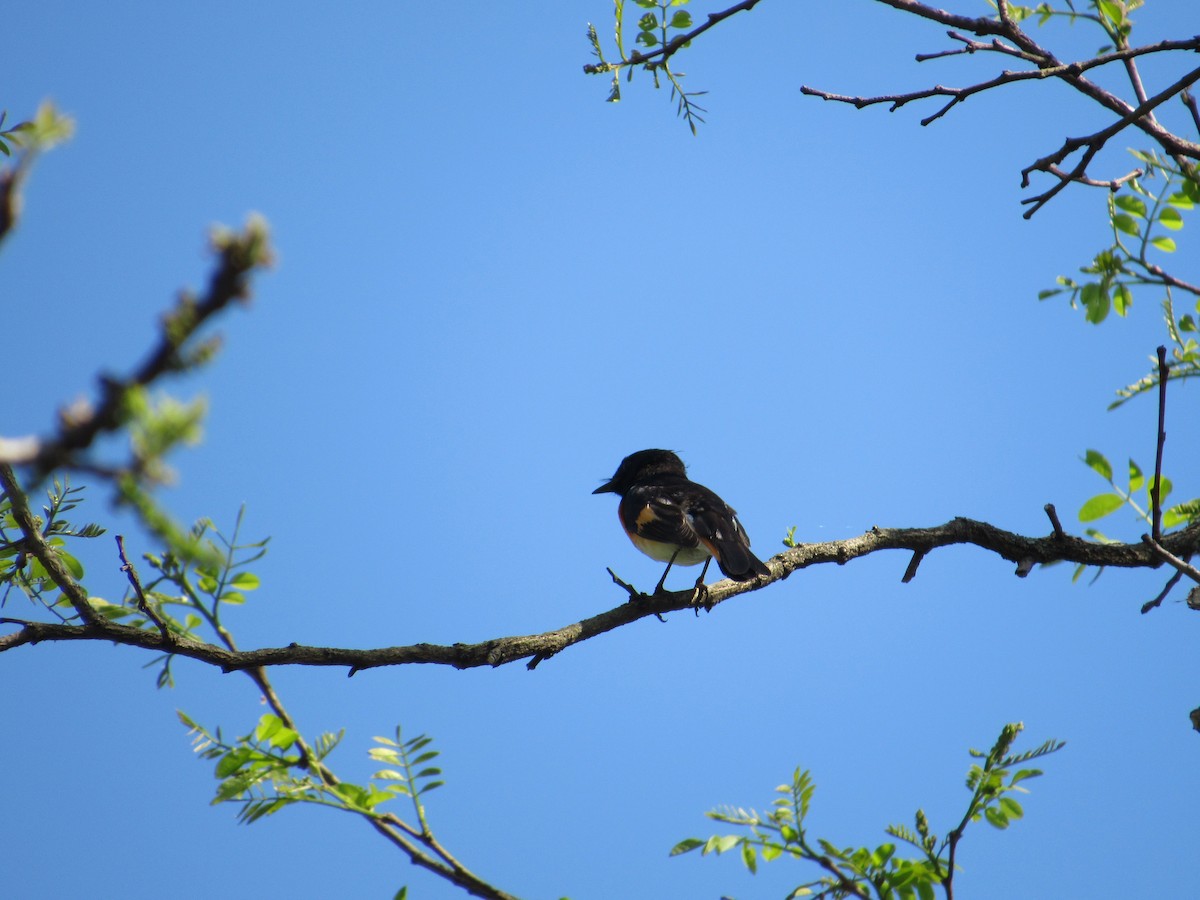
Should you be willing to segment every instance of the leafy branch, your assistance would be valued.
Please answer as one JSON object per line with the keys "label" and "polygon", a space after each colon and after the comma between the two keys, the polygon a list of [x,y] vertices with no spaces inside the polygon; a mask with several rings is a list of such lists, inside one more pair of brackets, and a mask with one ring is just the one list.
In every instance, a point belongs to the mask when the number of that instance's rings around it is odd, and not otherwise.
{"label": "leafy branch", "polygon": [[807,770],[795,769],[791,783],[775,788],[779,796],[767,812],[726,806],[706,813],[709,819],[742,828],[742,832],[681,840],[670,852],[673,857],[699,849],[703,855],[736,851],[749,872],[756,873],[760,857],[766,863],[784,856],[816,865],[824,874],[791,890],[786,900],[803,896],[877,898],[881,900],[931,900],[939,886],[948,900],[953,900],[958,848],[969,824],[983,820],[1000,830],[1024,816],[1023,806],[1012,794],[1028,792],[1020,784],[1044,773],[1039,768],[1014,768],[1062,749],[1065,743],[1053,740],[1020,754],[1010,754],[1011,747],[1024,725],[1015,723],[1006,725],[990,751],[968,750],[971,756],[983,762],[971,765],[965,783],[972,796],[959,823],[942,838],[931,832],[924,810],[916,810],[913,830],[903,825],[889,825],[885,833],[917,849],[918,857],[896,857],[897,844],[888,842],[874,847],[841,847],[823,838],[810,838],[807,821],[816,784]]}
{"label": "leafy branch", "polygon": [[676,8],[687,4],[690,0],[632,0],[638,6],[649,11],[638,19],[635,43],[646,50],[633,49],[627,55],[624,48],[626,29],[624,12],[626,0],[614,0],[614,40],[618,55],[616,61],[607,60],[596,29],[590,22],[587,28],[587,38],[596,63],[583,65],[584,74],[612,74],[608,103],[621,100],[620,75],[623,70],[629,83],[637,67],[650,72],[656,89],[661,87],[660,72],[671,86],[671,99],[676,100],[677,115],[687,123],[693,135],[697,134],[697,125],[703,123],[704,108],[697,104],[695,98],[704,95],[706,91],[686,91],[680,81],[686,74],[671,67],[671,59],[679,51],[689,46],[694,39],[736,13],[751,10],[761,0],[744,0],[722,11],[709,14],[703,23],[695,27],[690,12]]}

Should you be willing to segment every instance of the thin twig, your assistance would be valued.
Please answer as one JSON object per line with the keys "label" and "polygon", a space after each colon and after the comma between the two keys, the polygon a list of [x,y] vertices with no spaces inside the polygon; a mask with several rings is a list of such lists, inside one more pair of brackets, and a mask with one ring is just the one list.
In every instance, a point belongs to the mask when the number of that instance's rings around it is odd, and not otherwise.
{"label": "thin twig", "polygon": [[926,555],[926,551],[918,551],[913,554],[902,578],[902,583],[909,583],[915,578],[919,566]]}
{"label": "thin twig", "polygon": [[[1156,107],[1200,79],[1200,67],[1188,73],[1170,86],[1126,113],[1110,126],[1083,138],[1067,138],[1058,151],[1036,161],[1022,171],[1021,187],[1029,187],[1029,175],[1036,170],[1051,173],[1052,168],[1080,149],[1084,150],[1080,160],[1070,172],[1056,175],[1057,181],[1051,188],[1041,194],[1022,200],[1022,204],[1032,206],[1023,216],[1027,220],[1069,184],[1083,176],[1095,155],[1104,147],[1107,141],[1130,125],[1148,122],[1158,128],[1149,115]],[[1200,157],[1200,148],[1190,144],[1189,155]],[[1176,144],[1182,139],[1175,139]],[[1164,144],[1164,149],[1170,149]]]}
{"label": "thin twig", "polygon": [[722,11],[708,14],[706,21],[691,31],[676,37],[653,51],[644,54],[636,50],[632,52],[629,59],[616,64],[588,64],[583,66],[583,71],[588,74],[596,74],[610,71],[624,65],[639,65],[649,62],[664,63],[673,55],[692,40],[726,19],[740,12],[752,10],[761,0],[744,0]]}
{"label": "thin twig", "polygon": [[1165,440],[1166,388],[1169,377],[1166,359],[1166,346],[1160,345],[1157,349],[1159,383],[1158,422],[1154,483],[1151,489],[1152,511],[1152,534],[1155,542],[1161,541],[1161,522],[1162,518],[1161,497],[1161,477],[1163,452]]}
{"label": "thin twig", "polygon": [[1189,90],[1184,90],[1181,95],[1181,100],[1187,108],[1192,116],[1193,124],[1199,136],[1200,134],[1200,110],[1194,97]]}
{"label": "thin twig", "polygon": [[1141,539],[1150,549],[1155,556],[1171,565],[1183,574],[1200,584],[1200,570],[1172,553],[1149,535],[1144,534]]}
{"label": "thin twig", "polygon": [[1168,580],[1160,593],[1153,599],[1143,604],[1140,610],[1142,614],[1146,614],[1151,610],[1160,606],[1163,601],[1182,578],[1184,573],[1182,571],[1176,570]]}
{"label": "thin twig", "polygon": [[115,538],[118,548],[121,564],[120,571],[125,573],[133,589],[137,602],[137,607],[160,631],[164,644],[173,643],[173,638],[165,622],[151,606],[147,599],[139,577],[134,566],[127,559],[123,536],[118,534]]}

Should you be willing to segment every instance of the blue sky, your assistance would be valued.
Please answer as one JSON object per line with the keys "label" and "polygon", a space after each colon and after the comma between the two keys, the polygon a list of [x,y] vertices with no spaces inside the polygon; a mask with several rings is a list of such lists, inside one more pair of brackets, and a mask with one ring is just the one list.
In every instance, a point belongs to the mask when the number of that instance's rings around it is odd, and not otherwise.
{"label": "blue sky", "polygon": [[[1100,113],[1056,84],[978,96],[929,128],[917,124],[933,107],[859,111],[801,96],[800,84],[870,95],[992,76],[992,60],[911,61],[948,45],[940,29],[871,4],[764,4],[707,35],[681,64],[710,113],[696,138],[641,76],[613,106],[603,79],[585,77],[587,21],[609,33],[607,2],[460,7],[378,4],[25,4],[7,12],[4,106],[15,120],[49,97],[78,122],[76,139],[40,160],[26,192],[26,214],[2,255],[10,391],[0,434],[46,433],[56,407],[91,389],[97,371],[132,367],[177,289],[205,279],[204,231],[259,210],[271,223],[280,263],[258,282],[254,304],[219,323],[227,345],[215,367],[172,388],[210,401],[205,444],[174,459],[181,478],[165,497],[183,521],[205,515],[228,527],[245,502],[248,535],[273,537],[260,591],[228,621],[244,648],[299,643],[359,647],[476,640],[556,629],[621,602],[605,566],[649,589],[662,568],[634,551],[617,526],[614,498],[589,493],[634,449],[668,446],[737,508],[761,556],[777,553],[790,525],[804,541],[848,538],[872,526],[930,526],[962,514],[1027,534],[1047,534],[1046,502],[1077,532],[1074,510],[1105,485],[1078,460],[1089,446],[1152,466],[1155,410],[1148,400],[1106,413],[1114,389],[1140,376],[1163,335],[1156,296],[1141,296],[1130,319],[1093,328],[1064,304],[1035,296],[1107,243],[1102,191],[1070,190],[1029,222],[1021,218],[1019,170],[1072,136],[1103,126]],[[721,803],[764,807],[798,764],[818,781],[811,830],[842,845],[876,842],[922,805],[941,834],[962,815],[967,748],[988,746],[1006,721],[1025,720],[1028,745],[1064,738],[1008,834],[977,826],[962,845],[962,897],[1176,895],[1194,883],[1197,671],[1193,616],[1177,601],[1140,617],[1166,574],[1108,572],[1090,588],[1063,565],[1016,580],[1008,563],[975,548],[933,553],[910,585],[900,584],[908,555],[877,554],[844,567],[817,567],[704,615],[644,621],[571,649],[533,671],[409,667],[360,673],[291,669],[274,672],[276,686],[308,733],[347,728],[333,766],[351,780],[369,775],[372,734],[433,734],[449,781],[429,802],[434,830],[467,865],[509,892],[536,899],[778,897],[814,872],[778,861],[751,878],[734,859],[667,858],[676,840],[715,831],[702,812]],[[462,894],[414,869],[360,824],[319,809],[289,810],[249,829],[236,826],[232,807],[211,807],[212,765],[195,760],[173,710],[245,734],[263,710],[249,680],[181,662],[175,691],[156,691],[144,657],[121,647],[56,645],[6,653],[0,758],[9,785],[0,831],[12,897],[338,896],[451,898]],[[1166,466],[1180,499],[1200,493],[1185,463],[1199,436],[1193,386],[1171,388]],[[1185,4],[1159,2],[1137,15],[1143,42],[1194,33]],[[86,550],[89,591],[115,600],[124,587],[108,537]],[[1079,28],[1042,31],[1048,43],[1088,54],[1100,40]],[[88,517],[136,533],[95,490]],[[1143,529],[1131,515],[1102,524],[1108,534],[1134,540]],[[1101,159],[1101,172],[1124,173],[1123,144]],[[1172,263],[1188,278],[1189,228]],[[1174,68],[1154,60],[1145,71],[1162,86]]]}

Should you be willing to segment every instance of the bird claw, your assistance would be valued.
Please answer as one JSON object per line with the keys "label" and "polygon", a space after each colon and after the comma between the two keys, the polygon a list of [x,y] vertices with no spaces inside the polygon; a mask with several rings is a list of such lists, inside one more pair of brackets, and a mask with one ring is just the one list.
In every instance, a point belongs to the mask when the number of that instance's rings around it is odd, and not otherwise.
{"label": "bird claw", "polygon": [[710,596],[708,587],[702,581],[698,581],[695,586],[695,592],[691,601],[691,604],[697,617],[698,617],[701,606],[706,612],[710,612],[713,607]]}

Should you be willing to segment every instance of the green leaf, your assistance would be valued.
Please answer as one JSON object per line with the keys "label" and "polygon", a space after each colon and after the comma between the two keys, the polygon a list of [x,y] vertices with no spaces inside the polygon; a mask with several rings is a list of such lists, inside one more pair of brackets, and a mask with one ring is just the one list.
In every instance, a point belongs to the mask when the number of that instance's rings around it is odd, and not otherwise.
{"label": "green leaf", "polygon": [[738,845],[741,840],[737,835],[727,835],[717,838],[716,848],[718,854],[723,853]]}
{"label": "green leaf", "polygon": [[1113,226],[1118,230],[1137,237],[1140,233],[1138,225],[1130,215],[1124,214],[1117,214],[1112,217]]}
{"label": "green leaf", "polygon": [[1124,10],[1120,2],[1116,0],[1099,0],[1097,7],[1102,15],[1115,27],[1120,27],[1123,23],[1125,18],[1124,14]]}
{"label": "green leaf", "polygon": [[1182,229],[1184,223],[1180,214],[1176,209],[1168,206],[1161,211],[1158,218],[1162,226],[1175,231]]}
{"label": "green leaf", "polygon": [[1185,524],[1200,518],[1200,497],[1177,505],[1163,511],[1163,526],[1170,528]]}
{"label": "green leaf", "polygon": [[1143,474],[1140,468],[1131,457],[1129,460],[1129,485],[1128,492],[1131,494],[1141,489],[1144,482]]}
{"label": "green leaf", "polygon": [[57,555],[76,580],[82,579],[84,575],[84,570],[82,564],[73,556],[59,548]]}
{"label": "green leaf", "polygon": [[1100,284],[1094,282],[1083,285],[1080,294],[1080,299],[1086,310],[1085,317],[1087,321],[1093,324],[1098,324],[1106,318],[1110,309],[1110,299],[1108,293],[1101,288]]}
{"label": "green leaf", "polygon": [[1170,205],[1179,209],[1190,210],[1194,208],[1195,204],[1185,191],[1181,190],[1173,193],[1168,197],[1167,201]]}
{"label": "green leaf", "polygon": [[1150,240],[1151,245],[1164,252],[1174,252],[1176,249],[1176,244],[1174,240],[1168,237],[1160,236]]}
{"label": "green leaf", "polygon": [[277,732],[284,727],[282,720],[278,716],[268,713],[261,716],[255,731],[255,740],[260,741],[264,741],[268,740]]}
{"label": "green leaf", "polygon": [[689,29],[692,25],[692,18],[689,12],[683,10],[679,10],[674,13],[669,23],[669,27],[680,30],[684,30]]}
{"label": "green leaf", "polygon": [[997,807],[988,807],[984,812],[985,820],[994,827],[1002,830],[1007,828],[1009,824],[1008,820],[1004,813]]}
{"label": "green leaf", "polygon": [[1002,808],[1004,813],[1008,819],[1022,819],[1024,814],[1023,809],[1019,802],[1012,798],[1006,796],[999,799],[999,804]]}
{"label": "green leaf", "polygon": [[1138,197],[1128,194],[1122,194],[1114,199],[1115,205],[1126,212],[1141,218],[1145,219],[1147,209],[1144,201]]}
{"label": "green leaf", "polygon": [[250,591],[256,589],[260,586],[260,580],[258,576],[250,572],[241,572],[234,576],[230,583],[231,586],[242,591]]}
{"label": "green leaf", "polygon": [[1126,284],[1119,284],[1115,286],[1113,293],[1113,309],[1118,315],[1122,317],[1126,316],[1133,303],[1133,298],[1132,293]]}
{"label": "green leaf", "polygon": [[1084,462],[1111,483],[1113,479],[1113,471],[1111,465],[1104,455],[1099,452],[1089,448],[1086,452]]}
{"label": "green leaf", "polygon": [[407,900],[408,891],[407,890],[407,886],[404,886],[397,891],[392,900]]}
{"label": "green leaf", "polygon": [[1078,516],[1081,521],[1085,522],[1094,521],[1110,514],[1120,508],[1125,502],[1122,497],[1114,493],[1103,493],[1095,496],[1086,501],[1079,511]]}
{"label": "green leaf", "polygon": [[757,872],[757,855],[754,847],[749,841],[742,844],[741,854],[743,863],[749,871],[753,874]]}

